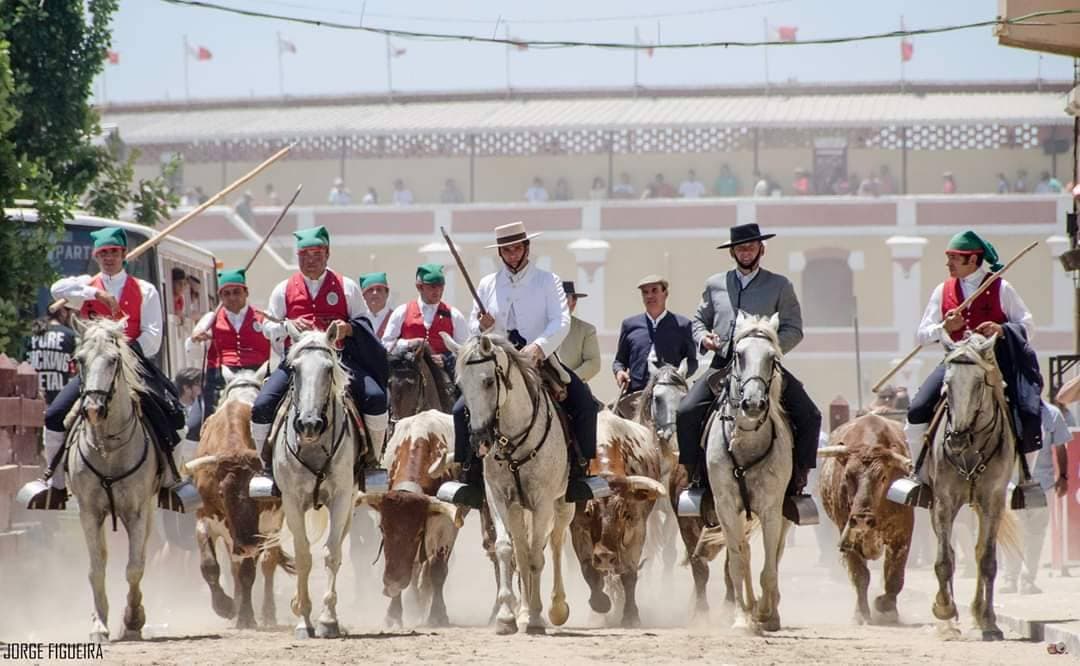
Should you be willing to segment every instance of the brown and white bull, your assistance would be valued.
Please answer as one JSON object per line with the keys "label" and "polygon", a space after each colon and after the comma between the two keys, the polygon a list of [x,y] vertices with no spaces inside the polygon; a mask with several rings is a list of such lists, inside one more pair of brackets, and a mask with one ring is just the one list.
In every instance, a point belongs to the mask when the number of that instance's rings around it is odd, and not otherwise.
{"label": "brown and white bull", "polygon": [[460,527],[455,521],[456,508],[437,499],[435,494],[441,484],[452,478],[449,462],[452,458],[454,432],[452,415],[432,409],[399,420],[384,454],[383,465],[389,472],[389,492],[361,494],[356,503],[369,505],[379,513],[384,555],[383,593],[391,599],[386,618],[388,626],[402,626],[402,591],[415,584],[421,600],[430,599],[428,625],[445,626],[449,624],[443,593],[451,553]]}
{"label": "brown and white bull", "polygon": [[625,627],[636,627],[641,624],[636,599],[636,585],[646,538],[646,523],[657,499],[668,494],[660,480],[661,468],[660,450],[656,446],[651,432],[643,426],[604,410],[598,413],[597,440],[597,453],[590,465],[590,474],[605,476],[613,492],[610,496],[586,502],[584,508],[579,507],[571,524],[571,537],[585,580],[590,589],[590,608],[599,613],[607,613],[612,610],[612,600],[604,588],[606,582],[610,591],[622,594],[623,604],[621,624]]}
{"label": "brown and white bull", "polygon": [[877,559],[884,554],[884,593],[875,598],[874,605],[881,621],[895,623],[898,619],[896,600],[903,586],[906,563],[910,547],[914,520],[913,507],[887,501],[886,492],[892,482],[910,473],[911,459],[901,426],[894,421],[872,413],[860,417],[834,430],[830,437],[829,446],[821,448],[818,455],[826,459],[821,468],[819,487],[826,513],[840,530],[840,549],[857,596],[855,623],[862,624],[872,621],[867,595],[870,579],[867,561]]}
{"label": "brown and white bull", "polygon": [[[265,365],[259,372],[222,370],[227,383],[221,395],[222,402],[216,412],[204,422],[195,458],[186,465],[203,500],[203,505],[197,512],[196,537],[199,549],[201,572],[210,589],[213,609],[219,616],[229,619],[236,618],[236,627],[243,629],[256,627],[251,594],[255,579],[256,561],[261,558],[260,565],[265,580],[261,619],[263,626],[276,626],[273,580],[276,567],[280,566],[288,573],[293,574],[293,563],[276,544],[262,549],[264,539],[279,532],[284,518],[279,503],[258,503],[248,496],[248,484],[252,476],[261,470],[262,465],[250,433],[251,407],[266,374]],[[233,598],[225,593],[220,583],[220,570],[215,547],[218,540],[223,542],[230,557],[234,587]]]}

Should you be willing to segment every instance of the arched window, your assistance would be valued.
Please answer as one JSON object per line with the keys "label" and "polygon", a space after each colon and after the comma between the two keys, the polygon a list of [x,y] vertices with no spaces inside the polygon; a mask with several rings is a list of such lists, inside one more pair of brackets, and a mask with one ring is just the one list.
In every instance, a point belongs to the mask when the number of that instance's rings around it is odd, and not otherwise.
{"label": "arched window", "polygon": [[803,270],[801,304],[804,326],[821,327],[852,327],[855,313],[855,304],[853,286],[853,273],[849,263],[849,250],[837,248],[818,248],[805,251],[805,266]]}

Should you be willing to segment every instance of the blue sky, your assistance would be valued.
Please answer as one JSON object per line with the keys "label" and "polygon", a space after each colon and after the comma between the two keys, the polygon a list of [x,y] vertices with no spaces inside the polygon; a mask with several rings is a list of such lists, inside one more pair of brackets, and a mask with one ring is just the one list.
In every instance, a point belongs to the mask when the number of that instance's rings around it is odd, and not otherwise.
{"label": "blue sky", "polygon": [[[901,15],[909,29],[990,20],[997,10],[997,0],[671,0],[659,3],[630,0],[499,2],[491,0],[367,0],[363,24],[404,29],[491,35],[498,19],[509,23],[511,36],[521,39],[570,39],[632,42],[636,26],[644,40],[669,42],[760,39],[764,24],[797,26],[799,38],[846,36],[898,29]],[[123,0],[114,19],[113,49],[120,54],[120,64],[107,67],[104,93],[110,102],[185,99],[183,41],[210,49],[214,59],[204,62],[188,61],[190,94],[193,99],[279,95],[277,33],[295,45],[298,52],[281,56],[284,88],[288,95],[357,94],[387,90],[386,42],[380,35],[307,26],[171,5],[158,0]],[[907,80],[1034,80],[1040,67],[1038,54],[997,45],[990,27],[914,39],[914,59],[905,66]],[[503,89],[506,85],[506,48],[494,45],[395,39],[392,46],[407,52],[392,61],[395,91]],[[768,48],[769,78],[774,82],[796,79],[802,82],[893,81],[900,78],[899,39],[841,45]],[[510,51],[510,77],[514,87],[629,87],[633,81],[633,54],[577,47],[573,49]],[[658,51],[652,58],[639,55],[639,81],[642,86],[703,86],[762,83],[766,72],[761,48]],[[346,23],[359,23],[363,0],[219,0],[221,4]],[[1046,54],[1041,65],[1043,79],[1072,79],[1072,59]],[[584,19],[683,13],[690,15],[601,21]],[[418,21],[416,16],[467,20]]]}

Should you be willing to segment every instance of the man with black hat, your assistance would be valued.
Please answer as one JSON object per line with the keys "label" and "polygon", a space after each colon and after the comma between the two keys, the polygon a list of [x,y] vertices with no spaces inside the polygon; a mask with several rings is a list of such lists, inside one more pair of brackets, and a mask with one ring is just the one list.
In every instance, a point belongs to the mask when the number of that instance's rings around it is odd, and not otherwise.
{"label": "man with black hat", "polygon": [[[126,273],[128,238],[122,227],[105,227],[90,233],[94,242],[93,255],[101,271],[95,275],[84,275],[61,278],[51,286],[51,294],[56,299],[63,299],[84,318],[104,317],[125,323],[125,338],[140,361],[140,371],[148,391],[140,394],[141,409],[154,434],[154,438],[167,462],[159,503],[165,509],[182,510],[181,488],[182,484],[172,459],[173,450],[180,438],[177,431],[184,427],[184,414],[175,385],[149,360],[157,355],[161,345],[163,313],[158,291],[154,285]],[[81,378],[77,373],[52,401],[45,414],[45,455],[50,468],[47,475],[48,489],[37,493],[30,499],[27,509],[64,509],[67,497],[65,474],[56,468],[63,457],[58,455],[65,444],[64,420],[81,394]]]}
{"label": "man with black hat", "polygon": [[[570,315],[561,281],[557,275],[534,266],[529,257],[530,241],[540,233],[528,234],[522,221],[495,227],[496,242],[487,248],[497,248],[503,268],[481,279],[477,285],[478,303],[474,303],[470,324],[472,334],[493,333],[505,336],[520,352],[538,365],[548,359],[559,362],[555,352],[566,336],[570,323]],[[570,378],[564,405],[581,459],[571,451],[566,499],[569,503],[593,499],[593,492],[584,470],[596,453],[597,405],[587,384],[567,369]],[[463,397],[454,405],[455,433],[455,462],[462,463],[461,482],[449,482],[440,487],[439,496],[456,504],[480,508],[484,500],[482,463],[471,443],[465,404]]]}
{"label": "man with black hat", "polygon": [[[370,446],[366,448],[367,457],[356,456],[355,473],[360,480],[362,470],[377,467],[388,423],[386,386],[389,372],[385,350],[372,333],[369,312],[357,282],[327,268],[330,251],[329,232],[322,226],[295,231],[299,271],[277,285],[270,295],[263,332],[270,341],[283,340],[286,348],[291,344],[284,321],[288,320],[301,332],[314,329],[325,330],[336,325],[343,335],[338,336],[342,362],[350,371],[349,394],[362,415]],[[284,359],[263,385],[252,409],[252,437],[264,463],[264,479],[254,481],[253,486],[272,483],[272,444],[266,446],[274,418],[291,382],[291,368]],[[271,485],[271,494],[278,495],[276,487]]]}
{"label": "man with black hat", "polygon": [[562,284],[571,318],[570,328],[557,353],[559,358],[566,367],[584,382],[590,381],[600,370],[600,353],[595,326],[576,317],[574,313],[579,298],[585,298],[588,294],[576,292],[574,281],[563,281]]}
{"label": "man with black hat", "polygon": [[643,390],[650,379],[650,364],[678,366],[686,361],[686,376],[691,376],[699,367],[691,320],[666,310],[669,288],[667,279],[659,275],[647,275],[639,280],[637,284],[645,310],[642,314],[629,317],[622,322],[613,368],[616,382],[624,393],[631,393]]}
{"label": "man with black hat", "polygon": [[453,367],[454,355],[440,336],[444,331],[458,344],[463,344],[469,335],[468,323],[460,311],[442,301],[445,285],[445,274],[442,264],[428,263],[417,267],[415,283],[418,294],[417,298],[397,307],[390,316],[381,340],[388,351],[393,351],[399,342],[421,339],[427,342],[434,362],[445,370],[449,378],[453,379]]}
{"label": "man with black hat", "polygon": [[[693,319],[694,340],[701,352],[714,351],[711,370],[728,372],[731,360],[732,337],[738,312],[761,316],[779,315],[778,336],[782,353],[788,354],[803,338],[801,310],[794,288],[788,278],[762,268],[760,264],[766,253],[764,241],[776,235],[762,233],[756,223],[732,226],[729,241],[716,249],[728,249],[736,264],[735,269],[711,276],[706,282],[701,302]],[[795,450],[792,474],[786,496],[802,495],[809,471],[815,467],[822,415],[799,381],[781,364],[783,379],[781,402],[792,426]],[[695,383],[679,407],[677,418],[679,462],[686,466],[693,484],[698,487],[707,487],[708,476],[703,469],[704,453],[701,440],[707,416],[714,397],[706,377]],[[711,492],[703,495],[705,502],[711,501]]]}

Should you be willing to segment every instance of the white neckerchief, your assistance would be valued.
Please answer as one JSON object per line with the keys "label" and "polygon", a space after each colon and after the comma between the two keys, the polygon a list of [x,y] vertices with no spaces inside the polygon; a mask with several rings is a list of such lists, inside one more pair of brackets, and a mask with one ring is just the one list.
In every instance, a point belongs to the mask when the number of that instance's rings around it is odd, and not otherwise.
{"label": "white neckerchief", "polygon": [[[504,263],[503,268],[507,275],[510,283],[513,286],[523,283],[531,268],[531,261],[526,260],[526,264],[519,269],[516,273],[512,272]],[[509,331],[517,328],[516,315],[514,305],[514,299],[511,299],[507,315],[506,327],[508,332]]]}

